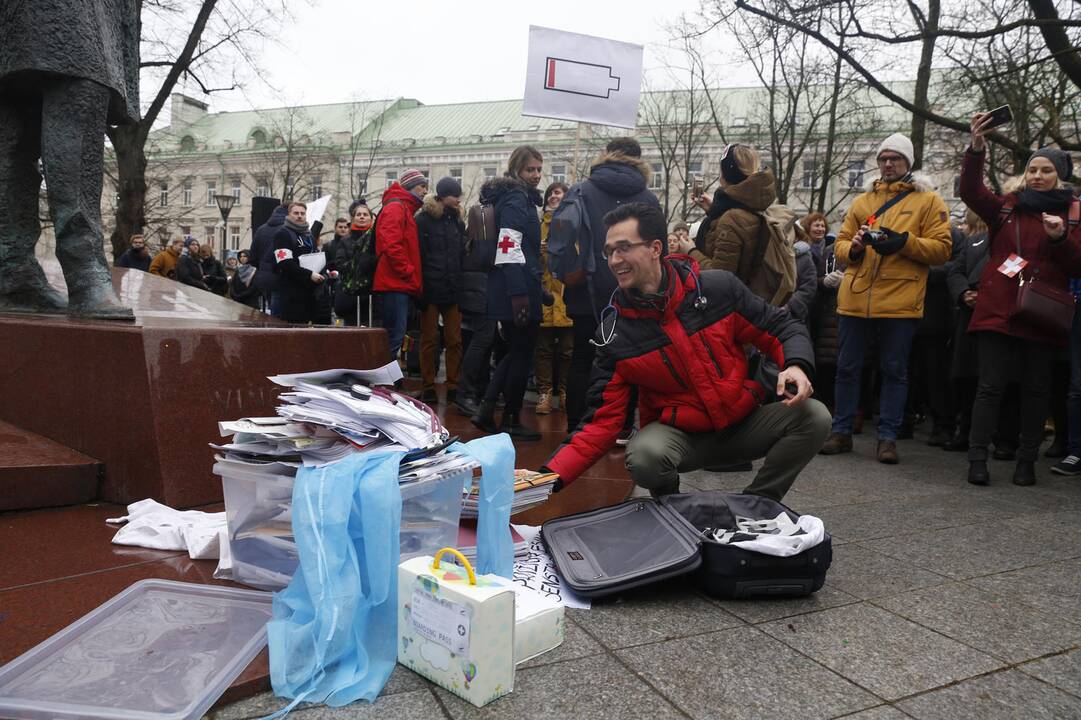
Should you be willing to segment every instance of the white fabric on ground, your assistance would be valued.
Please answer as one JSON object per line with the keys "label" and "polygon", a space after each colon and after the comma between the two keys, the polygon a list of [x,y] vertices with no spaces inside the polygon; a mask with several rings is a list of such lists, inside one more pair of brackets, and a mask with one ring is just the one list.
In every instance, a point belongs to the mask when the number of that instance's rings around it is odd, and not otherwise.
{"label": "white fabric on ground", "polygon": [[795,524],[783,511],[775,519],[755,520],[741,517],[737,517],[737,529],[718,529],[707,535],[710,539],[723,544],[729,544],[747,550],[780,557],[789,557],[816,546],[825,539],[824,523],[818,518],[810,515],[802,515]]}
{"label": "white fabric on ground", "polygon": [[133,546],[164,550],[186,550],[192,559],[218,559],[220,546],[219,535],[226,529],[226,512],[208,513],[200,511],[179,511],[150,499],[145,499],[128,505],[126,516],[105,520],[111,524],[124,524],[112,539],[113,544]]}

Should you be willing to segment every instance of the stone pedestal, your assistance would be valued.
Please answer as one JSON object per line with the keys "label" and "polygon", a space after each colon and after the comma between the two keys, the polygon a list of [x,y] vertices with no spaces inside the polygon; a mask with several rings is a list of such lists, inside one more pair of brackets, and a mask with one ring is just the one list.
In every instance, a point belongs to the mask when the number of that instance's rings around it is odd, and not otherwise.
{"label": "stone pedestal", "polygon": [[146,273],[116,269],[113,277],[122,301],[135,309],[136,323],[73,320],[61,317],[0,315],[0,419],[51,439],[105,463],[97,497],[120,504],[151,497],[173,507],[188,507],[222,501],[220,478],[212,474],[213,452],[206,443],[219,441],[218,420],[274,414],[278,389],[266,379],[267,375],[340,367],[370,368],[385,364],[388,352],[384,330],[293,327],[223,298]]}

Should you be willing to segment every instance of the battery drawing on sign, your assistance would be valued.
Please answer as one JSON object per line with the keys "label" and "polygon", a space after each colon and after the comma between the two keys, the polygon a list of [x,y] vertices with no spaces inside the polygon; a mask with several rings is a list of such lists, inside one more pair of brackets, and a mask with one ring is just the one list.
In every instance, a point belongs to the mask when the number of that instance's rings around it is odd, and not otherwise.
{"label": "battery drawing on sign", "polygon": [[611,66],[582,62],[559,58],[548,57],[546,61],[545,82],[544,89],[608,99],[613,91],[618,92],[620,88],[620,78],[613,75]]}

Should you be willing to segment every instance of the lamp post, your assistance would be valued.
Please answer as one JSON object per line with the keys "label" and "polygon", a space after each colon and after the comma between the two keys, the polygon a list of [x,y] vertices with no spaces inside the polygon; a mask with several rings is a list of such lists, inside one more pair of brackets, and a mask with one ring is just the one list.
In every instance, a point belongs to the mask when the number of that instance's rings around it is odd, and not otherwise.
{"label": "lamp post", "polygon": [[214,198],[220,212],[223,222],[222,240],[220,254],[220,261],[224,267],[226,259],[227,223],[229,215],[237,200],[235,196],[231,194],[216,194]]}

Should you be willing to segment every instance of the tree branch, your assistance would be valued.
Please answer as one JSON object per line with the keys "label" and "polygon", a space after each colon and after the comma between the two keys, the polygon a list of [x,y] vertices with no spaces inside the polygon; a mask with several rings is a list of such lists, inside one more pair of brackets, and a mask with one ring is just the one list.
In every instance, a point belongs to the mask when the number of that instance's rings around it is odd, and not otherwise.
{"label": "tree branch", "polygon": [[[958,121],[920,107],[889,89],[847,51],[819,32],[760,8],[750,5],[748,0],[736,0],[735,4],[738,8],[763,18],[771,22],[800,32],[816,40],[820,44],[843,58],[848,65],[866,80],[868,84],[883,96],[912,113],[917,114],[943,127],[965,133],[970,131],[969,123]],[[1015,141],[999,133],[988,134],[988,138],[1014,151],[1020,149]]]}
{"label": "tree branch", "polygon": [[1049,21],[1039,27],[1048,49],[1052,51],[1059,66],[1075,85],[1081,88],[1081,56],[1067,34],[1057,12],[1053,0],[1027,0],[1029,6],[1038,19]]}
{"label": "tree branch", "polygon": [[218,0],[202,0],[202,4],[188,35],[185,45],[170,69],[162,83],[157,94],[145,113],[141,123],[147,128],[153,125],[173,90],[182,73],[188,69],[203,32]]}

